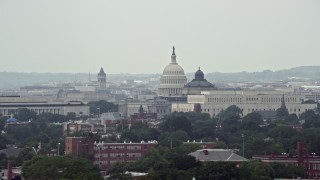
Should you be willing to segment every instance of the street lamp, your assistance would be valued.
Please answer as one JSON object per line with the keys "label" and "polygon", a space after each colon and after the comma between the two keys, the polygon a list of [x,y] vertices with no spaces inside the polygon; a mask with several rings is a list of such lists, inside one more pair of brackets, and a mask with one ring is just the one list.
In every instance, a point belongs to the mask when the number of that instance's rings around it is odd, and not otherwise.
{"label": "street lamp", "polygon": [[59,153],[59,147],[61,143],[60,142],[56,145],[58,145],[57,155],[60,156]]}
{"label": "street lamp", "polygon": [[244,134],[241,134],[242,140],[243,140],[242,143],[242,154],[244,158]]}
{"label": "street lamp", "polygon": [[99,113],[98,114],[98,119],[100,116],[100,108],[97,108]]}

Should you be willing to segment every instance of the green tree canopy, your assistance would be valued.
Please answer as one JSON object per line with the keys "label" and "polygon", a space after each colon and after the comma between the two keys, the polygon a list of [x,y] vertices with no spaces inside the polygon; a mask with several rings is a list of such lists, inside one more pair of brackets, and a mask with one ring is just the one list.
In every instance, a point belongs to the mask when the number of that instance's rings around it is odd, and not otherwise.
{"label": "green tree canopy", "polygon": [[38,179],[42,180],[59,179],[72,179],[85,180],[98,179],[96,180],[102,179],[99,172],[99,169],[95,167],[87,160],[82,158],[68,157],[57,157],[36,156],[23,164],[22,170],[23,176],[27,179]]}

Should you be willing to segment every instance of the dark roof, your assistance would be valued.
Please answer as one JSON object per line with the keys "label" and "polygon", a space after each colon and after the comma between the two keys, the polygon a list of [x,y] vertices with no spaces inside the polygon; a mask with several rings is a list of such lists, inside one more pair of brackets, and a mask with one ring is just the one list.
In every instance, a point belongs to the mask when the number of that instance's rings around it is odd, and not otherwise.
{"label": "dark roof", "polygon": [[101,68],[99,74],[105,75],[105,73],[102,67]]}
{"label": "dark roof", "polygon": [[200,66],[199,68],[195,74],[195,78],[190,82],[185,85],[185,87],[214,87],[212,88],[216,87],[211,83],[207,81],[204,77],[204,73],[200,70]]}
{"label": "dark roof", "polygon": [[103,113],[101,114],[101,118],[104,120],[113,120],[111,121],[117,120],[121,120],[123,119],[118,112],[110,112],[108,113]]}
{"label": "dark roof", "polygon": [[189,154],[190,155],[196,158],[196,160],[203,161],[216,161],[233,162],[238,162],[247,161],[249,160],[245,158],[234,153],[233,152],[233,151],[226,149],[201,149],[199,150],[198,150]]}
{"label": "dark roof", "polygon": [[200,70],[200,66],[198,70],[195,74],[195,79],[204,79],[204,73]]}
{"label": "dark roof", "polygon": [[263,119],[264,117],[264,119],[271,118],[275,118],[276,116],[276,111],[274,110],[264,110],[266,111],[260,110],[262,111],[253,111],[261,115]]}
{"label": "dark roof", "polygon": [[209,82],[205,79],[200,80],[198,79],[193,79],[193,80],[185,85],[185,87],[216,87],[211,83]]}

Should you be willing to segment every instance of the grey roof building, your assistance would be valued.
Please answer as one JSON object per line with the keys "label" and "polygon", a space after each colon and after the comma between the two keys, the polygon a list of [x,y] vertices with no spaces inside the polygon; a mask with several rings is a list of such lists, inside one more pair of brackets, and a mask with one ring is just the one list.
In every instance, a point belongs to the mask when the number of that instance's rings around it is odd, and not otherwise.
{"label": "grey roof building", "polygon": [[195,74],[195,78],[184,86],[183,90],[183,94],[188,95],[196,95],[201,94],[201,91],[207,91],[216,90],[216,89],[215,85],[209,82],[204,78],[204,73],[200,70],[200,66],[199,68]]}
{"label": "grey roof building", "polygon": [[106,113],[102,113],[101,115],[101,119],[104,120],[108,120],[113,121],[122,120],[125,118],[121,117],[121,116],[119,112],[110,112]]}
{"label": "grey roof building", "polygon": [[242,162],[247,161],[249,160],[245,158],[236,154],[231,150],[225,149],[201,149],[199,150],[198,150],[189,154],[190,155],[196,158],[196,160],[203,161],[203,162],[214,161],[233,162]]}

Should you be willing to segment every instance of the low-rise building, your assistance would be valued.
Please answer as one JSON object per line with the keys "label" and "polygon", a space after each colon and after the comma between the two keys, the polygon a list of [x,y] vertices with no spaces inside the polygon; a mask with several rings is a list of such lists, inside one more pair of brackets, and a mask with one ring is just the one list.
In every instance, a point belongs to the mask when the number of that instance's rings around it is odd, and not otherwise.
{"label": "low-rise building", "polygon": [[81,123],[65,122],[67,123],[63,123],[63,134],[65,135],[69,135],[80,131],[86,133],[92,133],[90,132],[101,134],[111,133],[115,132],[117,128],[117,124],[97,124]]}
{"label": "low-rise building", "polygon": [[45,102],[16,102],[12,103],[8,102],[0,102],[0,113],[4,116],[9,116],[12,114],[16,114],[19,108],[26,108],[37,113],[38,115],[42,113],[48,113],[66,115],[70,113],[73,113],[78,116],[89,115],[90,115],[90,111],[89,106],[80,102],[55,103]]}
{"label": "low-rise building", "polygon": [[171,103],[167,100],[159,98],[157,98],[153,99],[144,101],[138,101],[131,99],[127,99],[124,101],[119,103],[119,113],[120,113],[122,117],[128,118],[132,115],[133,115],[140,112],[139,111],[141,105],[145,112],[150,113],[155,113],[157,114],[157,118],[162,118],[162,117],[171,113]]}
{"label": "low-rise building", "polygon": [[260,160],[265,163],[274,163],[272,162],[282,163],[286,165],[292,165],[297,166],[299,165],[304,167],[306,175],[309,178],[313,178],[317,179],[320,178],[320,157],[313,153],[310,153],[310,151],[309,147],[305,144],[301,142],[297,142],[297,155],[288,154],[274,155],[276,154],[270,155],[255,155],[251,158],[254,159]]}
{"label": "low-rise building", "polygon": [[142,141],[139,143],[128,142],[120,143],[105,143],[101,142],[97,143],[94,143],[94,158],[93,163],[98,166],[102,170],[106,170],[106,171],[111,168],[113,164],[119,161],[122,162],[134,162],[146,155],[151,150],[157,145],[157,141],[150,141],[146,142]]}
{"label": "low-rise building", "polygon": [[194,157],[195,157],[196,160],[203,162],[219,161],[226,162],[236,162],[241,163],[249,160],[235,153],[232,150],[228,149],[201,149],[199,150],[198,150],[189,154],[190,155]]}
{"label": "low-rise building", "polygon": [[142,141],[138,143],[129,142],[119,143],[114,143],[94,142],[93,135],[91,134],[87,137],[66,137],[66,155],[79,156],[87,157],[91,159],[93,164],[98,166],[102,171],[108,171],[112,166],[112,165],[118,161],[127,162],[134,162],[144,156],[154,148],[158,144],[157,141],[150,141],[146,142]]}

